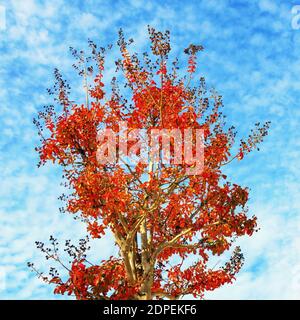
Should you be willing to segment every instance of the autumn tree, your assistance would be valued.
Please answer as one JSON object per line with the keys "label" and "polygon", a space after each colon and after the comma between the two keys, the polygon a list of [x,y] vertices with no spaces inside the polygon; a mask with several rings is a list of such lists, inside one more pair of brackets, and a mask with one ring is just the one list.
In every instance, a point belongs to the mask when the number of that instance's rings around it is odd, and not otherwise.
{"label": "autumn tree", "polygon": [[[76,61],[73,65],[84,81],[84,104],[74,102],[70,96],[70,87],[59,71],[55,69],[55,85],[48,93],[54,97],[55,106],[47,106],[34,121],[41,139],[41,145],[37,148],[42,166],[47,160],[62,166],[64,182],[69,191],[61,197],[65,202],[63,210],[81,219],[86,225],[88,234],[94,238],[105,237],[109,229],[120,254],[103,261],[99,255],[97,265],[87,261],[86,252],[88,245],[87,239],[82,239],[78,248],[67,241],[67,250],[72,258],[70,266],[62,261],[57,248],[57,240],[51,237],[52,247],[46,248],[42,242],[36,244],[46,255],[47,259],[53,259],[68,270],[68,279],[63,279],[53,267],[49,276],[43,276],[31,262],[29,266],[47,282],[55,285],[54,293],[75,295],[77,299],[178,299],[186,295],[202,298],[205,291],[212,290],[233,281],[243,262],[243,256],[239,247],[232,248],[232,258],[224,265],[214,269],[210,264],[210,258],[230,250],[235,239],[244,235],[252,235],[257,225],[255,216],[248,217],[247,212],[248,189],[229,182],[222,171],[223,167],[234,160],[240,160],[260,143],[267,132],[270,123],[258,124],[246,140],[241,140],[236,152],[232,152],[236,136],[235,129],[226,125],[222,111],[222,98],[213,90],[208,91],[203,77],[195,79],[197,55],[204,48],[199,45],[191,45],[183,51],[187,56],[187,65],[184,72],[179,66],[178,59],[169,62],[170,45],[169,32],[162,33],[148,27],[152,53],[145,53],[141,56],[128,52],[133,39],[127,41],[120,30],[117,44],[120,50],[120,58],[116,62],[116,76],[109,81],[105,78],[105,59],[111,47],[103,48],[89,40],[90,56],[71,47],[71,52]],[[144,129],[148,135],[154,129],[170,133],[174,129],[185,137],[188,128],[202,131],[203,154],[201,172],[187,171],[194,168],[196,164],[185,160],[183,151],[179,163],[175,163],[175,151],[182,149],[174,137],[169,137],[169,163],[165,161],[160,137],[157,161],[119,161],[102,163],[97,156],[100,146],[106,144],[108,140],[99,141],[99,130],[109,129],[116,133],[116,137],[120,140],[119,124],[125,122],[127,126],[127,137],[137,129]],[[128,142],[128,149],[133,149],[136,156],[140,155],[142,149],[136,146],[137,142],[132,134]],[[120,148],[118,144],[115,155],[116,159],[121,160]],[[197,162],[196,150],[192,146],[192,154]],[[196,137],[194,132],[190,141],[195,141]]]}

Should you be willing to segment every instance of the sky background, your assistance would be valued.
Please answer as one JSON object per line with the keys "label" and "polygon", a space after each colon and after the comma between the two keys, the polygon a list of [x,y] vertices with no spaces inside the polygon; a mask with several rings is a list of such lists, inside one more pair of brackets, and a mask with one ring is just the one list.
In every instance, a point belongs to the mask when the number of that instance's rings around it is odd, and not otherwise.
{"label": "sky background", "polygon": [[[231,163],[226,169],[231,181],[250,187],[249,213],[257,215],[260,231],[252,237],[245,237],[239,241],[245,256],[245,264],[233,285],[227,285],[206,295],[206,299],[300,299],[300,185],[299,180],[300,114],[300,30],[292,26],[292,7],[300,2],[288,0],[250,0],[142,1],[22,0],[0,1],[0,253],[0,299],[42,299],[67,298],[53,295],[53,289],[36,278],[27,268],[26,261],[32,261],[46,271],[48,267],[43,257],[35,248],[35,240],[47,241],[51,233],[63,243],[65,239],[80,239],[85,233],[85,228],[70,216],[61,214],[58,209],[61,203],[56,199],[62,192],[59,169],[47,165],[39,170],[36,165],[38,161],[34,148],[38,143],[37,134],[31,120],[43,106],[49,102],[46,90],[53,82],[53,69],[57,66],[72,83],[74,96],[83,99],[82,83],[71,68],[73,62],[68,50],[71,45],[79,49],[86,48],[88,37],[103,45],[116,41],[119,27],[123,28],[126,36],[135,39],[135,50],[141,52],[147,49],[148,42],[146,29],[148,24],[161,30],[170,29],[173,53],[183,59],[183,50],[191,43],[202,44],[206,50],[198,58],[199,75],[204,76],[209,87],[215,87],[223,97],[228,123],[237,126],[241,137],[246,136],[255,122],[272,120],[270,133],[258,152],[253,152],[244,161]],[[95,260],[105,258],[117,252],[108,238],[93,243],[91,255]],[[112,65],[108,65],[107,78],[112,74]],[[112,56],[116,55],[117,50],[113,49]]]}

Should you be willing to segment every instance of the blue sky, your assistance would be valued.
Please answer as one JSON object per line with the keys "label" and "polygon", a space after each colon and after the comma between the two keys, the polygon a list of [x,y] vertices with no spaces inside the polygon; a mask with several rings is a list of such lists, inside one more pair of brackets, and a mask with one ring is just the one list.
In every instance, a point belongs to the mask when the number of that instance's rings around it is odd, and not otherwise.
{"label": "blue sky", "polygon": [[[68,51],[69,46],[85,49],[88,37],[103,45],[116,41],[118,28],[122,27],[126,35],[134,38],[136,52],[147,48],[146,26],[149,24],[161,30],[170,29],[173,53],[183,58],[182,50],[192,43],[200,43],[206,48],[199,58],[199,74],[205,77],[209,86],[216,88],[223,97],[228,123],[236,126],[243,137],[257,121],[272,120],[270,134],[261,147],[261,151],[253,153],[243,161],[231,164],[226,170],[232,181],[251,187],[249,211],[257,216],[261,230],[251,238],[245,237],[239,241],[246,258],[245,265],[233,285],[223,287],[206,295],[208,299],[300,299],[300,186],[298,177],[300,137],[300,29],[293,29],[291,9],[298,1],[261,0],[149,1],[116,1],[16,0],[0,1],[0,183],[0,299],[53,299],[52,289],[35,278],[26,267],[26,261],[35,261],[38,266],[45,267],[45,261],[35,248],[34,241],[39,240],[46,241],[51,233],[63,242],[66,238],[79,239],[84,233],[84,227],[70,216],[60,214],[58,197],[62,191],[60,186],[59,171],[51,166],[36,169],[37,157],[33,147],[39,142],[31,120],[44,104],[50,102],[45,89],[51,85],[53,68],[58,67],[67,77],[72,78],[75,97],[82,97],[80,80],[72,71],[72,60]],[[96,242],[91,254],[100,259],[116,253],[109,239]],[[112,74],[112,65],[108,65],[107,78]]]}

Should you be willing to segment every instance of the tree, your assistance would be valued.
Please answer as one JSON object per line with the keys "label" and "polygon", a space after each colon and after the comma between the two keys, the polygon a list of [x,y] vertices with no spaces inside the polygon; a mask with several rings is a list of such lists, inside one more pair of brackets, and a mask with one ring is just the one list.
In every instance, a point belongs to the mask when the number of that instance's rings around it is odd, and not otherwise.
{"label": "tree", "polygon": [[[33,264],[29,264],[46,282],[55,284],[54,293],[75,295],[77,299],[178,299],[188,294],[202,298],[205,291],[215,289],[226,283],[231,283],[243,264],[243,256],[239,247],[233,248],[232,258],[222,267],[216,269],[209,266],[211,255],[220,255],[231,247],[236,238],[246,234],[251,236],[256,229],[256,217],[247,217],[248,189],[229,182],[222,171],[223,167],[235,159],[240,160],[263,140],[269,128],[269,122],[262,125],[258,124],[246,140],[241,140],[238,150],[232,154],[236,133],[234,127],[228,127],[222,114],[222,98],[214,91],[207,91],[204,78],[200,78],[200,82],[194,81],[197,53],[203,50],[203,46],[191,45],[184,50],[188,57],[186,75],[179,77],[178,59],[170,63],[168,57],[171,49],[168,30],[164,34],[148,27],[154,59],[144,52],[142,59],[136,54],[130,54],[128,49],[133,40],[126,41],[121,29],[118,44],[122,58],[116,61],[116,77],[112,78],[110,90],[104,83],[104,60],[110,48],[99,48],[90,40],[91,56],[87,57],[71,47],[72,54],[77,61],[74,66],[84,81],[85,104],[78,104],[70,100],[70,87],[58,70],[55,70],[55,86],[49,91],[58,106],[47,106],[34,121],[41,138],[41,144],[37,149],[40,159],[39,165],[52,161],[62,166],[65,185],[71,190],[61,198],[67,202],[63,211],[73,214],[86,224],[88,234],[94,238],[102,238],[110,231],[119,249],[119,255],[102,261],[95,265],[86,260],[87,240],[81,240],[79,249],[67,241],[67,249],[73,261],[70,266],[65,265],[58,254],[57,240],[51,237],[53,248],[45,248],[43,243],[37,241],[37,245],[46,255],[47,259],[54,259],[68,270],[69,279],[62,279],[53,267],[48,278],[36,270]],[[109,163],[99,161],[99,147],[104,146],[102,156],[109,156],[108,139],[99,139],[99,132],[105,128],[116,134],[117,140],[121,139],[119,123],[127,123],[128,148],[137,156],[141,155],[142,149],[135,138],[135,130],[143,128],[147,135],[154,129],[165,131],[158,141],[159,150],[157,160],[127,162],[121,159],[121,147],[116,145],[115,159],[122,160]],[[187,136],[187,129],[193,129],[189,140],[194,143],[191,149],[192,163],[181,155],[177,164],[175,153],[184,149],[172,135],[174,128],[183,137]],[[201,171],[196,173],[192,171],[197,162],[196,129],[202,132],[203,157]],[[169,162],[165,160],[166,153],[162,149],[163,135],[169,136]]]}

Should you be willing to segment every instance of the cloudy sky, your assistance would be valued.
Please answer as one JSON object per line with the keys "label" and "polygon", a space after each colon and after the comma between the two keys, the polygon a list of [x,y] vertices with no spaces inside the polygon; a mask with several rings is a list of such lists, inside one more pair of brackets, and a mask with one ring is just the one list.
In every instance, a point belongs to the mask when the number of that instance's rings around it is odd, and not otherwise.
{"label": "cloudy sky", "polygon": [[[72,71],[72,60],[68,51],[69,45],[80,49],[86,47],[88,37],[104,45],[116,41],[118,28],[123,27],[126,36],[135,38],[136,52],[147,48],[146,28],[148,24],[162,30],[170,29],[173,52],[182,58],[182,51],[191,43],[200,43],[206,48],[199,58],[199,73],[206,78],[208,86],[216,88],[223,97],[228,123],[236,126],[242,136],[247,134],[255,122],[272,120],[270,133],[259,152],[254,152],[244,161],[231,164],[226,170],[232,181],[251,187],[249,211],[258,217],[260,231],[251,238],[246,237],[239,241],[245,256],[245,265],[233,285],[226,286],[206,295],[208,299],[300,299],[300,185],[299,181],[300,115],[300,29],[295,15],[299,1],[285,0],[230,0],[162,1],[38,0],[0,0],[0,229],[0,299],[54,299],[52,289],[38,280],[27,268],[26,261],[33,261],[47,271],[47,264],[35,248],[34,240],[47,241],[51,233],[62,242],[66,239],[78,239],[84,235],[84,227],[70,216],[58,213],[60,204],[57,198],[61,193],[59,169],[49,166],[37,169],[37,156],[33,150],[39,141],[31,120],[49,99],[45,91],[53,81],[53,68],[57,67],[74,82],[74,95],[80,96],[81,81]],[[96,242],[92,253],[93,257],[101,259],[117,252],[108,239]]]}

